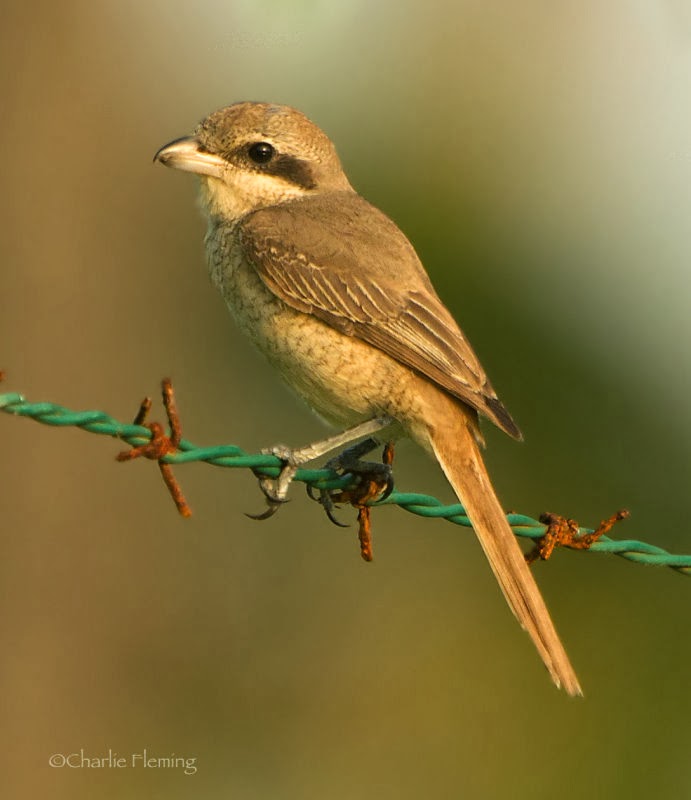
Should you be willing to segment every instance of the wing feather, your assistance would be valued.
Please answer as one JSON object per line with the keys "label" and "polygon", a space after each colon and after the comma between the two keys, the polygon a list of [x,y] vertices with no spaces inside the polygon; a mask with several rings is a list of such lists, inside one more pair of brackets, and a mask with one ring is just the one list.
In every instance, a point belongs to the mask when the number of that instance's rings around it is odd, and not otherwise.
{"label": "wing feather", "polygon": [[312,314],[348,335],[355,335],[429,378],[477,410],[515,438],[521,438],[520,431],[498,399],[468,341],[435,292],[412,246],[392,221],[353,192],[326,195],[315,195],[253,212],[241,222],[240,236],[248,258],[267,287],[285,302],[301,312]]}

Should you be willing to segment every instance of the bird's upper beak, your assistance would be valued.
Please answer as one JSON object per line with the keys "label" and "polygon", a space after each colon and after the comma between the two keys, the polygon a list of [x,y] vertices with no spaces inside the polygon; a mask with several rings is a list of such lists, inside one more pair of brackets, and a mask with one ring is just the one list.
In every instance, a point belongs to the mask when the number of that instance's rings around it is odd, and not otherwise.
{"label": "bird's upper beak", "polygon": [[154,161],[158,161],[167,166],[184,171],[221,178],[226,166],[225,160],[218,156],[204,150],[197,138],[193,136],[178,139],[169,143],[158,150],[154,157]]}

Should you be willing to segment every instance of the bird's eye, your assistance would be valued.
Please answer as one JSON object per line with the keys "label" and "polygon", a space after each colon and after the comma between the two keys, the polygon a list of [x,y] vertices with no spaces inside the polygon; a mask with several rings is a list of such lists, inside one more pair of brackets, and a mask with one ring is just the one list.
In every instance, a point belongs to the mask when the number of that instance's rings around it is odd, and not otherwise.
{"label": "bird's eye", "polygon": [[249,147],[248,154],[253,161],[258,164],[265,164],[269,162],[274,155],[275,151],[274,147],[270,144],[266,142],[258,142],[253,144]]}

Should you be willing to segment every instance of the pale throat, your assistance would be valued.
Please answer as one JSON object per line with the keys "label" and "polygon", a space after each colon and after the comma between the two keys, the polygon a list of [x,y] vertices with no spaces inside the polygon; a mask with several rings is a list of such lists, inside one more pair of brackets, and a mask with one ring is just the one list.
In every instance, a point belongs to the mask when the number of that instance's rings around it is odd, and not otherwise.
{"label": "pale throat", "polygon": [[304,189],[274,176],[250,172],[234,171],[223,179],[204,175],[200,176],[199,204],[203,212],[209,216],[223,217],[228,220],[238,219],[255,210],[284,202],[311,193]]}

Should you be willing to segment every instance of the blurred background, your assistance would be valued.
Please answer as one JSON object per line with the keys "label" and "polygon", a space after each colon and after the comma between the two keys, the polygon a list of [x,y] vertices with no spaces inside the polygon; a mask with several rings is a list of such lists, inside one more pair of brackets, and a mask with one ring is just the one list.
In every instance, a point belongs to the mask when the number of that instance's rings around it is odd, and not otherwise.
{"label": "blurred background", "polygon": [[[206,273],[193,178],[151,165],[157,147],[188,132],[210,111],[239,99],[267,100],[299,106],[333,137],[354,187],[394,218],[415,244],[439,292],[461,323],[527,438],[521,446],[487,426],[488,462],[505,506],[535,516],[548,509],[592,526],[623,506],[633,514],[613,535],[645,540],[684,554],[691,550],[688,509],[691,463],[690,368],[691,4],[682,0],[643,2],[328,2],[73,2],[5,3],[0,43],[3,121],[0,167],[0,363],[8,377],[2,388],[79,409],[102,409],[126,421],[165,375],[173,376],[186,437],[199,444],[236,443],[251,451],[279,441],[302,445],[325,432],[237,333]],[[1,417],[2,623],[1,627],[4,798],[372,798],[541,797],[681,798],[691,746],[688,670],[691,582],[682,576],[595,554],[563,552],[534,568],[587,695],[574,701],[553,689],[529,642],[510,616],[472,534],[387,508],[374,516],[375,562],[360,562],[355,532],[333,528],[296,485],[291,504],[268,523],[254,523],[242,514],[264,508],[251,474],[192,465],[176,469],[195,516],[179,519],[152,462],[115,463],[119,442]],[[165,768],[50,768],[52,753],[130,757],[146,749],[148,756],[196,758],[196,774]],[[397,453],[397,488],[453,498],[439,472],[414,446],[404,444]]]}

